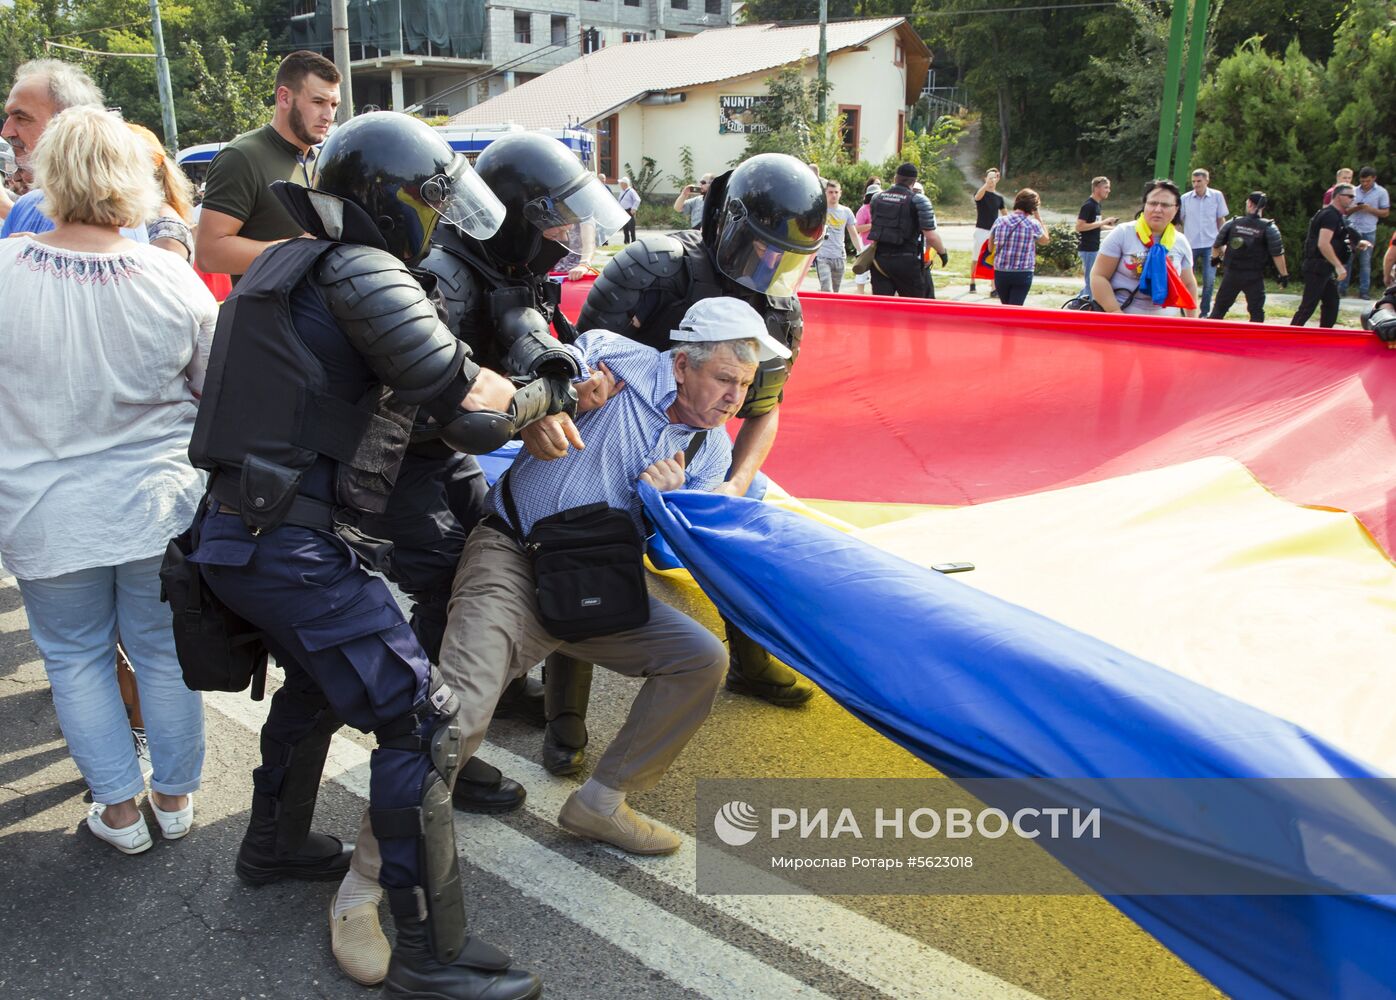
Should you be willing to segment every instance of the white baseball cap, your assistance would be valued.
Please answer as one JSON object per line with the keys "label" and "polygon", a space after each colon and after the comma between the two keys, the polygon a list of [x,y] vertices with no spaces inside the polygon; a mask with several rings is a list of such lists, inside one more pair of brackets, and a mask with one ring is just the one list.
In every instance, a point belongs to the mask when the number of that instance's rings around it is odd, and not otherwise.
{"label": "white baseball cap", "polygon": [[738,299],[729,297],[711,297],[696,302],[687,311],[676,330],[671,330],[670,337],[673,342],[723,342],[748,339],[757,341],[759,348],[758,360],[765,361],[774,358],[789,359],[793,353],[768,333],[765,322],[752,306]]}

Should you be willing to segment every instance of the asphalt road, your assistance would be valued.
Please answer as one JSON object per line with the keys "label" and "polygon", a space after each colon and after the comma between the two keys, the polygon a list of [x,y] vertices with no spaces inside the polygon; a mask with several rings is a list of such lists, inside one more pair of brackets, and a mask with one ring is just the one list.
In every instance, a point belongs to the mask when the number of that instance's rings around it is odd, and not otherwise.
{"label": "asphalt road", "polygon": [[[546,996],[587,1000],[774,1000],[778,998],[1019,998],[1212,997],[1213,989],[1103,900],[1082,896],[699,896],[694,888],[695,781],[709,777],[926,777],[931,769],[856,721],[822,693],[803,711],[777,709],[722,693],[711,718],[657,790],[631,798],[635,806],[685,833],[685,847],[671,859],[636,859],[573,837],[556,826],[556,813],[575,781],[549,777],[535,762],[541,734],[521,723],[497,722],[481,755],[524,782],[530,794],[524,810],[498,819],[457,815],[458,838],[472,926],[546,979]],[[206,698],[208,752],[193,834],[134,857],[123,857],[85,831],[85,787],[66,751],[36,650],[29,638],[17,587],[0,576],[0,950],[0,996],[7,998],[358,998],[373,995],[340,975],[330,953],[326,912],[333,886],[287,883],[251,890],[235,879],[232,862],[246,822],[260,705],[238,694]],[[347,729],[335,742],[318,808],[318,828],[350,839],[366,800],[369,739]],[[592,716],[593,744],[601,747],[617,729],[636,684],[598,669]]]}

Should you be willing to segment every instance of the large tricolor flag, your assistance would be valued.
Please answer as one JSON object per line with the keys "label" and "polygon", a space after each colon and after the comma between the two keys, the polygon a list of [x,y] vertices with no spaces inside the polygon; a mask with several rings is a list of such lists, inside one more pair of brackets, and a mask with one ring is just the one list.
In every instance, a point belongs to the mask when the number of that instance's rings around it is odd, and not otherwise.
{"label": "large tricolor flag", "polygon": [[[1396,522],[1396,358],[1366,334],[806,293],[804,347],[782,409],[780,440],[765,470],[791,493],[866,528],[849,536],[765,505],[687,493],[647,497],[652,517],[715,602],[855,714],[953,777],[1162,778],[1382,778],[1396,771],[1396,573],[1389,558]],[[1114,903],[1221,988],[1237,996],[1396,996],[1396,900],[1378,895],[1338,896],[1112,897]],[[1358,844],[1357,826],[1396,820],[1394,804],[1382,795],[1355,798],[1346,812],[1295,807],[1291,835],[1254,852],[1244,843],[1201,844],[1200,850],[1256,854],[1257,863],[1312,879],[1321,851]],[[955,579],[928,572],[930,563],[965,560],[979,568]],[[780,561],[742,559],[752,543],[787,553]],[[1143,807],[1140,822],[1167,826]]]}

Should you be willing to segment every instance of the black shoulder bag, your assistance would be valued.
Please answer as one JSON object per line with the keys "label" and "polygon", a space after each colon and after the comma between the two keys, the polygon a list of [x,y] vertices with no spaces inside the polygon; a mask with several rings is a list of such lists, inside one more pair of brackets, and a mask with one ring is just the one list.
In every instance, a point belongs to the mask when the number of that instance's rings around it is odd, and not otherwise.
{"label": "black shoulder bag", "polygon": [[[522,521],[515,506],[507,471],[499,485],[510,529],[523,548],[534,572],[536,601],[541,622],[552,636],[567,641],[578,641],[637,628],[649,621],[648,593],[643,562],[645,544],[628,513],[600,502],[566,510],[537,521],[525,538],[520,531]],[[707,434],[700,431],[684,453],[689,462]]]}
{"label": "black shoulder bag", "polygon": [[649,619],[648,594],[643,565],[644,544],[628,513],[600,502],[566,510],[539,520],[525,538],[518,532],[521,525],[506,473],[502,481],[502,495],[510,526],[533,567],[539,619],[550,634],[568,642],[612,634],[645,625]]}

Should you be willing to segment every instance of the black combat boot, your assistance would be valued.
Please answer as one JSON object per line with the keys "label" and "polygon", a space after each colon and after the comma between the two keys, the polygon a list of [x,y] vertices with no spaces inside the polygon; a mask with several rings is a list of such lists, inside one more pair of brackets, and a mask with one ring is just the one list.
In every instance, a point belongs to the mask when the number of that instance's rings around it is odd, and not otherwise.
{"label": "black combat boot", "polygon": [[559,653],[548,656],[544,669],[544,684],[547,722],[543,747],[543,765],[552,775],[563,776],[574,775],[582,769],[588,737],[586,719],[593,674],[593,665]]}
{"label": "black combat boot", "polygon": [[758,698],[780,707],[797,707],[807,702],[814,694],[814,687],[794,671],[770,656],[766,650],[724,618],[729,645],[730,664],[725,685],[730,691]]}
{"label": "black combat boot", "polygon": [[534,1000],[542,996],[542,982],[537,976],[524,970],[510,968],[510,957],[499,949],[468,934],[459,953],[449,965],[439,961],[431,948],[427,922],[409,917],[395,916],[397,934],[382,992],[384,996],[417,1000]]}
{"label": "black combat boot", "polygon": [[540,728],[544,728],[547,723],[544,688],[541,682],[526,676],[517,679],[507,685],[498,702],[494,714],[495,718],[515,719]]}
{"label": "black combat boot", "polygon": [[468,813],[487,814],[498,814],[512,811],[522,806],[526,798],[526,791],[517,781],[504,777],[498,769],[473,756],[464,763],[457,778],[452,796],[455,808]]}
{"label": "black combat boot", "polygon": [[278,795],[274,797],[254,791],[248,829],[239,850],[236,865],[237,876],[248,885],[261,885],[285,879],[325,881],[342,879],[348,870],[353,847],[330,836],[310,831],[323,768],[332,736],[342,724],[327,710],[315,728],[292,749],[263,738],[263,765],[274,763],[285,767]]}

